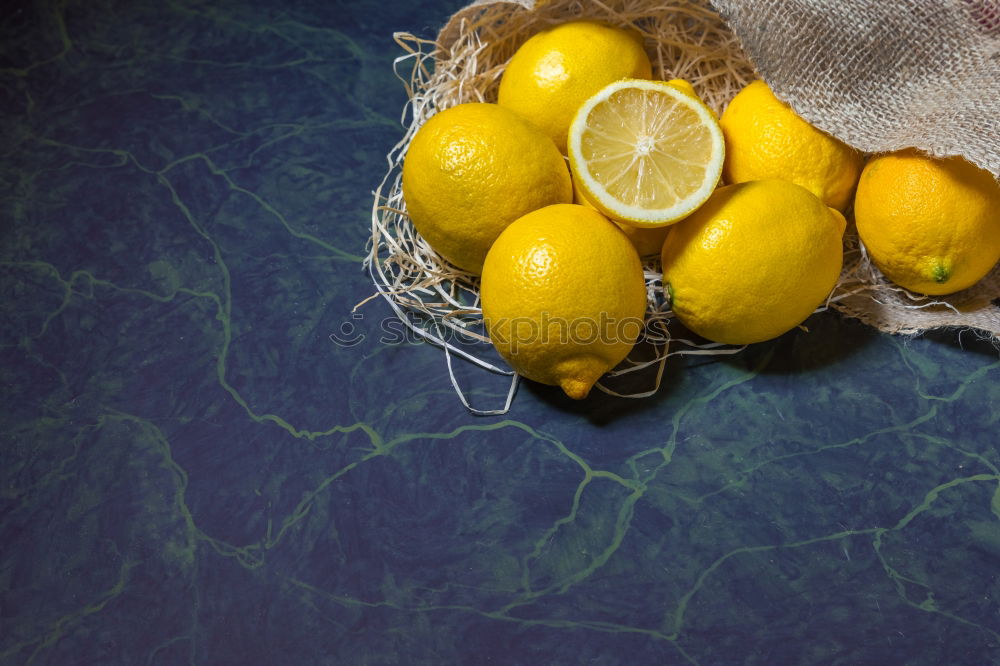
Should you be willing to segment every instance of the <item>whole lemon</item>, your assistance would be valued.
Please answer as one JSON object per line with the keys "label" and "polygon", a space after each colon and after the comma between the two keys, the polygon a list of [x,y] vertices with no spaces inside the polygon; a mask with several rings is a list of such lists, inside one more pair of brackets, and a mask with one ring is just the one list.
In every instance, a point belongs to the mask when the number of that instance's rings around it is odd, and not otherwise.
{"label": "whole lemon", "polygon": [[777,178],[789,180],[806,188],[830,206],[843,212],[850,202],[863,164],[863,157],[860,152],[814,127],[795,113],[793,109],[775,97],[765,82],[757,80],[744,87],[731,101],[721,115],[720,122],[726,141],[726,156],[723,168],[723,180],[728,183]]}
{"label": "whole lemon", "polygon": [[801,323],[825,300],[838,280],[842,265],[842,237],[846,224],[844,217],[804,188],[784,180],[762,180],[720,187],[699,210],[673,226],[664,244],[662,254],[664,287],[669,295],[674,314],[689,329],[710,340],[730,344],[748,344],[775,338]]}
{"label": "whole lemon", "polygon": [[466,103],[444,110],[431,117],[415,134],[407,151],[402,172],[402,191],[409,215],[416,229],[441,256],[459,268],[478,274],[491,244],[508,224],[527,212],[555,203],[572,202],[572,182],[564,159],[550,139],[538,129],[511,111],[492,103]]}
{"label": "whole lemon", "polygon": [[495,348],[520,375],[542,383],[559,386],[573,399],[583,399],[596,381],[625,358],[642,332],[646,303],[646,291],[642,267],[637,253],[620,229],[597,211],[573,203],[545,207],[519,218],[500,235],[488,254],[482,275],[481,298],[485,324]]}
{"label": "whole lemon", "polygon": [[499,104],[514,111],[538,126],[551,137],[561,151],[566,153],[568,129],[576,111],[584,101],[608,84],[623,78],[649,79],[652,74],[651,64],[644,50],[641,37],[638,33],[593,21],[570,21],[544,30],[532,36],[517,50],[509,62],[501,79],[498,100]]}
{"label": "whole lemon", "polygon": [[939,159],[908,149],[872,158],[862,173],[855,201],[855,216],[858,233],[875,265],[894,283],[916,292],[933,295],[949,294],[969,287],[986,275],[1000,258],[1000,183],[989,173],[958,157]]}

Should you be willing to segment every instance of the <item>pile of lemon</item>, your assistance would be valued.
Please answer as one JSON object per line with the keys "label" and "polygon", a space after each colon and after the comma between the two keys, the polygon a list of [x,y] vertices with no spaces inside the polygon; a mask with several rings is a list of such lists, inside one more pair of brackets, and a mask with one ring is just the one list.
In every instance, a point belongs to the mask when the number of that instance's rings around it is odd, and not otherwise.
{"label": "pile of lemon", "polygon": [[685,80],[657,81],[638,33],[587,20],[554,25],[528,39],[510,60],[501,79],[497,103],[467,103],[436,113],[414,136],[403,164],[402,187],[407,211],[418,232],[446,261],[480,278],[485,325],[497,350],[522,376],[561,387],[570,397],[583,399],[601,376],[622,361],[641,335],[647,299],[641,256],[660,255],[664,288],[675,316],[694,333],[718,343],[747,344],[772,339],[797,326],[828,298],[839,277],[843,259],[844,213],[852,203],[858,232],[874,265],[898,285],[923,294],[946,294],[974,285],[1000,260],[1000,186],[990,174],[958,158],[934,159],[912,150],[870,158],[808,124],[758,80],[743,88],[718,119]]}

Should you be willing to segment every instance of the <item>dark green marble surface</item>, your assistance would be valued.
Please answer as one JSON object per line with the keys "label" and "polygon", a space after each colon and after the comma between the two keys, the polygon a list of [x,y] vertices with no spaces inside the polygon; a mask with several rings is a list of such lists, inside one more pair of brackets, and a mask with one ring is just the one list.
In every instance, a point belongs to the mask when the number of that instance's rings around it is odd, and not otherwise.
{"label": "dark green marble surface", "polygon": [[[0,419],[0,664],[499,664],[835,664],[980,665],[1000,663],[1000,416],[1000,354],[968,333],[945,332],[911,340],[886,336],[832,313],[815,316],[800,330],[730,357],[674,361],[656,397],[630,402],[598,395],[574,404],[550,388],[523,384],[506,418],[476,418],[466,413],[452,391],[441,351],[424,344],[381,344],[378,323],[390,310],[374,300],[355,321],[350,308],[374,291],[362,266],[373,190],[386,168],[384,155],[400,137],[404,90],[392,72],[396,29],[430,37],[461,1],[394,2],[23,1],[6,4],[0,23],[0,249],[2,413]],[[459,366],[480,407],[501,404],[505,386]],[[338,347],[328,337],[349,323],[367,336],[358,346]]]}

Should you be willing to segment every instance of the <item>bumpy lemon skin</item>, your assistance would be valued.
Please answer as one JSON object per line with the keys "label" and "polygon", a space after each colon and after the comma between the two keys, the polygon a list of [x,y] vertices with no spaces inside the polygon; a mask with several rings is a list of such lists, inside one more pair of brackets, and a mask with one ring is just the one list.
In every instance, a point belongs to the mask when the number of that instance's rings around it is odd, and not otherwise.
{"label": "bumpy lemon skin", "polygon": [[796,114],[794,110],[775,96],[764,81],[758,80],[747,85],[732,99],[720,117],[720,124],[726,140],[727,151],[723,171],[723,181],[728,184],[775,178],[789,180],[806,188],[831,207],[844,211],[851,202],[864,161],[863,154],[832,136],[821,131]]}
{"label": "bumpy lemon skin", "polygon": [[968,288],[984,277],[1000,259],[1000,183],[989,173],[958,157],[939,159],[909,149],[873,157],[862,173],[855,200],[855,218],[859,235],[875,265],[893,282],[914,292],[931,295],[946,295]]}
{"label": "bumpy lemon skin", "polygon": [[842,238],[846,225],[844,216],[801,187],[783,180],[764,180],[720,187],[700,209],[673,226],[661,253],[664,287],[670,297],[673,312],[685,327],[712,341],[731,344],[750,344],[773,339],[797,326],[825,301],[839,278],[843,261]]}
{"label": "bumpy lemon skin", "polygon": [[514,111],[538,126],[551,137],[561,152],[566,153],[567,133],[576,109],[588,98],[609,83],[624,78],[650,79],[652,75],[652,67],[643,46],[641,36],[636,32],[593,21],[570,21],[544,30],[532,36],[515,52],[502,75],[498,95],[499,104]]}
{"label": "bumpy lemon skin", "polygon": [[525,213],[555,203],[572,202],[572,183],[565,160],[550,139],[538,129],[509,110],[492,103],[466,103],[439,112],[428,120],[413,137],[405,158],[402,173],[402,191],[408,214],[417,230],[442,257],[463,270],[479,275],[489,247],[507,225]]}
{"label": "bumpy lemon skin", "polygon": [[597,211],[576,204],[560,204],[533,211],[511,224],[497,239],[486,258],[481,283],[481,298],[484,320],[492,342],[503,358],[523,377],[545,384],[559,386],[573,399],[584,399],[596,381],[625,358],[642,332],[646,303],[645,281],[638,254],[621,230]]}

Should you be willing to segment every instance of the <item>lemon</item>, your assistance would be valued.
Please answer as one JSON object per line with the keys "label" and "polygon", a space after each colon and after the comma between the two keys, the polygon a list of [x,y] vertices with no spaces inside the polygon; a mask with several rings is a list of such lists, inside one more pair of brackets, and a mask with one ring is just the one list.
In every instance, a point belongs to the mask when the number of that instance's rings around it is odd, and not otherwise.
{"label": "lemon", "polygon": [[[664,241],[670,230],[670,226],[648,227],[636,227],[629,223],[611,218],[614,223],[625,233],[641,257],[659,256]],[[693,87],[688,81],[680,79],[674,79],[667,82],[667,83],[687,95],[700,101]],[[587,198],[579,186],[578,181],[574,179],[574,202],[598,210]]]}
{"label": "lemon", "polygon": [[502,75],[498,96],[499,104],[514,111],[538,126],[551,137],[562,152],[566,150],[567,132],[574,113],[583,102],[607,84],[623,78],[651,78],[651,65],[638,33],[593,21],[573,21],[560,24],[533,35],[514,54]]}
{"label": "lemon", "polygon": [[777,178],[789,180],[808,189],[830,206],[843,211],[850,202],[863,164],[862,154],[834,137],[819,130],[800,117],[786,104],[776,98],[765,82],[757,80],[744,87],[731,101],[721,115],[720,122],[725,136],[727,152],[723,174],[724,182],[731,183]]}
{"label": "lemon", "polygon": [[670,79],[666,83],[695,100],[702,102],[701,98],[697,94],[693,86],[689,81],[682,79]]}
{"label": "lemon", "polygon": [[598,212],[580,205],[560,204],[536,210],[516,220],[497,238],[486,259],[481,281],[481,299],[485,324],[495,348],[519,374],[535,381],[558,386],[573,399],[583,399],[601,376],[624,359],[641,333],[646,305],[646,288],[638,254],[620,229]]}
{"label": "lemon", "polygon": [[774,338],[802,323],[827,297],[838,280],[842,265],[842,236],[846,223],[844,217],[804,188],[784,180],[763,180],[721,187],[692,215],[672,227],[662,250],[663,283],[675,315],[686,327],[711,341],[734,344],[749,344]]}
{"label": "lemon", "polygon": [[670,227],[650,228],[646,228],[634,227],[626,223],[615,222],[634,246],[640,257],[644,258],[654,256],[658,256],[661,252],[664,241],[669,233]]}
{"label": "lemon", "polygon": [[664,226],[683,218],[706,200],[718,183],[725,155],[723,135],[713,112],[697,98],[676,83],[656,81],[623,80],[604,87],[580,107],[570,128],[568,145],[571,170],[580,188],[594,206],[612,218],[640,227]]}
{"label": "lemon", "polygon": [[402,172],[402,190],[408,213],[417,231],[444,258],[461,269],[478,274],[491,244],[507,225],[525,213],[555,203],[572,202],[572,184],[565,160],[547,135],[508,109],[489,103],[467,103],[434,114],[415,134],[407,151]]}
{"label": "lemon", "polygon": [[[645,228],[635,227],[627,223],[611,219],[615,224],[623,231],[635,248],[641,258],[659,255],[664,241],[670,230],[669,226]],[[598,210],[589,201],[579,187],[574,179],[574,203]]]}
{"label": "lemon", "polygon": [[875,265],[893,282],[915,292],[933,295],[949,294],[971,286],[987,274],[1000,258],[1000,185],[992,175],[957,156],[939,160],[909,149],[872,158],[862,173],[855,201],[855,216],[858,233]]}

